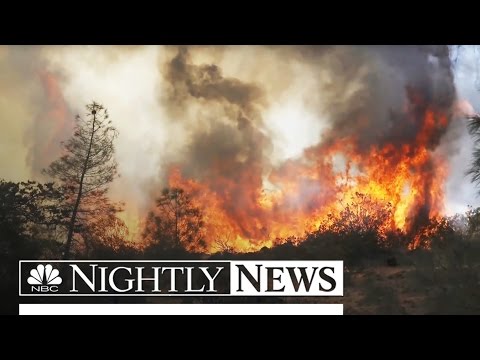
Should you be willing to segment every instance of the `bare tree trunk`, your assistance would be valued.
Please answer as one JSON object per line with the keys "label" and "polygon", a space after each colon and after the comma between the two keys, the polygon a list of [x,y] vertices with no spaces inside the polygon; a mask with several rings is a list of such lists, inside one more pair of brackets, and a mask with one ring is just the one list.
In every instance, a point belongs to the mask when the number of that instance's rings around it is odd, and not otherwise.
{"label": "bare tree trunk", "polygon": [[65,250],[63,256],[64,261],[69,258],[71,245],[74,233],[74,228],[79,206],[81,201],[83,186],[84,179],[87,168],[92,146],[95,129],[96,114],[94,113],[92,132],[91,136],[88,150],[81,176],[79,188],[76,201],[73,209],[72,216],[70,221],[67,239],[65,246]]}
{"label": "bare tree trunk", "polygon": [[175,200],[175,247],[177,247],[179,246],[179,242],[178,225],[178,215],[179,217],[178,210],[178,195],[176,195]]}

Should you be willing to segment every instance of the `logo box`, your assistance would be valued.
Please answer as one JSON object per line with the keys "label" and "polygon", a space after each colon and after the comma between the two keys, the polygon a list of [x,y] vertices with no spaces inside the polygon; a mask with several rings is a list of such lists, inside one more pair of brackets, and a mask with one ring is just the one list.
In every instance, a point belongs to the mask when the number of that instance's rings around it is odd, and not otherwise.
{"label": "logo box", "polygon": [[178,260],[144,261],[74,260],[70,261],[50,260],[41,261],[35,260],[21,260],[19,264],[19,296],[26,296],[343,296],[343,261],[211,261],[182,261]]}

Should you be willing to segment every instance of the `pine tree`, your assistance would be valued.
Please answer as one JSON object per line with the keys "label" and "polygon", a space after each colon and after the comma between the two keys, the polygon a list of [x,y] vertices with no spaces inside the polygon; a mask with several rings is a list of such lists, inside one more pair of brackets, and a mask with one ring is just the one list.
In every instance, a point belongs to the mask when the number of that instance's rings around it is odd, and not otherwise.
{"label": "pine tree", "polygon": [[[86,220],[89,215],[94,216],[98,215],[98,208],[111,213],[120,210],[109,204],[105,196],[109,185],[117,175],[117,163],[114,158],[114,142],[118,133],[109,120],[107,109],[95,102],[86,105],[87,112],[84,117],[76,115],[76,124],[73,135],[67,142],[63,143],[64,155],[50,165],[45,173],[61,181],[64,187],[71,211],[68,223],[68,231],[63,258],[67,260],[70,256],[73,236],[79,230],[79,220]],[[109,206],[101,206],[107,204]]]}

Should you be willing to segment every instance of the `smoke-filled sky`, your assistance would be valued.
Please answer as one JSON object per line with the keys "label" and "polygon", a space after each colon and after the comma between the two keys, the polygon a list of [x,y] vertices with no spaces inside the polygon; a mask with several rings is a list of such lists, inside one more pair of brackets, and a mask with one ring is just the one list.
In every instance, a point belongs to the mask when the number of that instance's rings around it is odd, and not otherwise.
{"label": "smoke-filled sky", "polygon": [[[195,46],[191,47],[159,46],[0,46],[0,178],[16,181],[29,179],[46,180],[39,172],[60,154],[59,142],[70,136],[75,113],[84,114],[84,104],[94,100],[106,106],[119,133],[115,151],[121,176],[111,187],[112,198],[129,203],[129,211],[143,213],[151,204],[152,198],[166,182],[168,167],[171,163],[181,163],[184,175],[199,179],[209,175],[202,171],[225,153],[239,163],[228,170],[232,179],[246,158],[254,169],[267,170],[301,155],[303,150],[320,142],[335,141],[335,137],[357,135],[359,149],[368,149],[368,144],[397,141],[417,130],[412,126],[400,134],[391,117],[404,106],[408,86],[420,87],[428,100],[434,102],[436,107],[469,110],[465,100],[476,110],[480,108],[480,94],[476,88],[478,55],[473,47],[463,47],[452,65],[444,47],[346,47]],[[467,204],[480,205],[474,187],[464,175],[470,160],[472,142],[466,131],[466,122],[456,111],[446,132],[434,137],[432,146],[449,157],[449,175],[446,187],[446,208],[448,213],[464,211]],[[362,116],[368,116],[367,127],[357,120]]]}

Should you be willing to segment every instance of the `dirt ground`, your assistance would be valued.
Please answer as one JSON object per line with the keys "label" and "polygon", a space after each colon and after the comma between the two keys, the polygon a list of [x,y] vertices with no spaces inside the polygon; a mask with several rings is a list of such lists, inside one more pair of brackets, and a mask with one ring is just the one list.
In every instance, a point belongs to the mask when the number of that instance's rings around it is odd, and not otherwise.
{"label": "dirt ground", "polygon": [[[447,271],[438,270],[434,271],[429,271],[411,266],[401,266],[395,267],[379,266],[373,268],[348,272],[345,273],[344,296],[340,298],[327,297],[321,298],[302,298],[301,302],[316,303],[344,303],[344,315],[414,315],[437,314],[480,314],[480,284],[478,280],[478,269],[461,269],[452,274]],[[289,302],[301,300],[289,298]]]}

